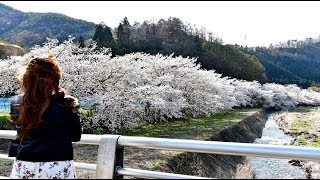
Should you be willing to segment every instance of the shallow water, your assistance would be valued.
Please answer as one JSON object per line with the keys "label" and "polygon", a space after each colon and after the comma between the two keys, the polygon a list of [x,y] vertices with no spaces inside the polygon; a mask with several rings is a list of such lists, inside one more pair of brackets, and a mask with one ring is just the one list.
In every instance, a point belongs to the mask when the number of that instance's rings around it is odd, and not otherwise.
{"label": "shallow water", "polygon": [[9,103],[10,98],[0,98],[0,112],[4,112],[9,113],[10,109],[10,103],[9,105],[10,101]]}
{"label": "shallow water", "polygon": [[[304,171],[301,167],[292,165],[288,162],[292,159],[278,159],[272,158],[256,157],[252,157],[251,162],[255,170],[256,175],[254,179],[306,179]],[[270,144],[283,145],[288,145],[293,141],[293,137],[284,134],[282,130],[279,129],[279,127],[274,120],[272,113],[268,118],[268,119],[262,133],[262,138],[256,139],[254,143]]]}

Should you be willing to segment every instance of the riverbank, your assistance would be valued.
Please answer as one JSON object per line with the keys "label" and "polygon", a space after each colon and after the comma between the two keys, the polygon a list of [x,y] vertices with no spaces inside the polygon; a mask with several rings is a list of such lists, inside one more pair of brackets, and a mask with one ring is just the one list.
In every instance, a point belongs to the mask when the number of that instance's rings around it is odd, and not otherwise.
{"label": "riverbank", "polygon": [[[255,173],[250,161],[250,157],[246,156],[236,156],[216,154],[194,153],[186,152],[177,155],[171,158],[166,165],[169,167],[169,172],[174,173],[193,175],[221,179],[252,179],[255,177]],[[234,142],[249,143],[253,143],[255,139],[260,138],[262,134],[262,130],[264,127],[270,113],[271,112],[263,109],[245,118],[238,123],[226,128],[219,132],[215,133],[212,132],[212,136],[205,140],[212,141]]]}
{"label": "riverbank", "polygon": [[[220,178],[232,178],[249,179],[254,177],[254,173],[248,158],[243,156],[231,156],[216,154],[192,153],[175,151],[132,148],[125,148],[124,155],[124,166],[131,168],[149,170],[198,176]],[[257,138],[261,136],[264,125],[267,119],[267,113],[263,110],[249,108],[245,109],[235,110],[218,113],[207,120],[201,119],[195,119],[188,122],[170,122],[155,126],[149,125],[130,132],[130,135],[139,136],[143,135],[146,136],[172,138],[191,139],[217,141],[238,142],[252,143]],[[79,162],[96,163],[97,146],[89,145],[79,145],[75,144],[75,158]],[[90,179],[95,178],[94,173],[82,170],[78,172],[79,178],[83,178]],[[206,121],[216,121],[216,124],[206,122]]]}
{"label": "riverbank", "polygon": [[[249,172],[244,169],[250,169],[246,159],[232,156],[227,157],[220,155],[211,155],[210,159],[204,154],[200,154],[200,158],[202,162],[208,161],[207,163],[199,164],[197,153],[186,153],[178,151],[158,150],[135,148],[127,147],[124,152],[124,166],[131,168],[155,171],[157,171],[193,175],[212,177],[212,175],[230,177],[234,176],[239,169]],[[236,137],[244,137],[246,135],[246,130],[251,128],[249,124],[256,124],[245,120],[246,123],[241,122],[249,117],[254,115],[256,116],[260,109],[258,108],[239,108],[217,113],[210,117],[155,124],[149,124],[133,130],[131,131],[125,131],[118,134],[129,136],[139,136],[165,138],[182,139],[209,140],[215,136],[215,140],[230,141]],[[83,145],[75,144],[75,159],[79,162],[96,163],[96,156],[98,147],[93,145]],[[95,177],[93,172],[85,171],[78,171],[79,178],[91,179]],[[202,169],[208,169],[200,173],[196,174],[195,167]],[[252,137],[250,141],[253,141],[256,137],[251,133]],[[246,173],[238,173],[238,177]],[[218,174],[212,173],[214,171],[220,172]],[[212,168],[214,164],[217,168]],[[190,158],[196,158],[191,161]],[[262,124],[260,128],[264,128]],[[185,167],[184,170],[179,169]],[[241,128],[240,127],[236,124],[240,124]],[[237,134],[240,130],[241,132]]]}
{"label": "riverbank", "polygon": [[[218,113],[210,119],[195,119],[185,122],[176,122],[176,125],[172,122],[155,125],[149,125],[123,135],[145,136],[173,138],[179,138],[220,141],[241,142],[250,143],[260,136],[266,120],[267,112],[257,112],[258,109],[247,108]],[[124,163],[125,167],[165,172],[211,177],[219,178],[229,179],[233,178],[250,179],[255,177],[254,170],[246,157],[236,156],[230,156],[189,153],[161,150],[154,150],[134,148],[125,148],[124,157]],[[290,145],[320,147],[320,132],[318,131],[320,127],[320,107],[299,107],[291,111],[285,112],[273,112],[274,119],[282,130],[287,134],[296,138]],[[98,146],[92,145],[88,145],[74,144],[75,156],[75,162],[96,163]],[[308,161],[310,162],[291,161],[291,163],[300,166],[304,169],[307,178],[318,179],[320,175],[319,171],[320,167],[319,163]],[[8,176],[11,170],[11,162],[0,161],[0,176]],[[91,179],[95,179],[95,173],[82,170],[77,170],[78,178]],[[8,141],[1,139],[0,146],[0,151],[3,155],[7,153]],[[200,129],[201,131],[190,133],[193,129]],[[217,121],[214,123],[210,124],[206,121]]]}
{"label": "riverbank", "polygon": [[[296,146],[315,147],[320,147],[320,107],[298,107],[293,110],[285,112],[279,112],[275,113],[275,120],[279,126],[281,130],[283,130],[285,134],[291,135],[294,139],[290,145]],[[320,179],[320,165],[318,162],[308,161],[296,161],[291,161],[296,165],[301,166],[304,170],[307,178],[314,179]]]}

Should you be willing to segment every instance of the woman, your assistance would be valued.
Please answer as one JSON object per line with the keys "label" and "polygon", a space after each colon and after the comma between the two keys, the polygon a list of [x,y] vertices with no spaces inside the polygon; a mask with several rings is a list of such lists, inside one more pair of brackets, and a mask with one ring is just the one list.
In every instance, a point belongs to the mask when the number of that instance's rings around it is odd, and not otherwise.
{"label": "woman", "polygon": [[61,70],[56,60],[52,54],[46,58],[35,58],[31,59],[22,75],[19,79],[23,93],[24,94],[16,96],[11,99],[11,117],[17,128],[17,138],[12,141],[9,151],[9,157],[16,157],[13,166],[10,178],[39,178],[43,179],[56,178],[72,179],[75,178],[75,169],[73,159],[73,151],[72,142],[80,141],[82,131],[81,126],[78,108],[78,100],[72,96],[68,96],[65,90],[58,86],[61,75]]}

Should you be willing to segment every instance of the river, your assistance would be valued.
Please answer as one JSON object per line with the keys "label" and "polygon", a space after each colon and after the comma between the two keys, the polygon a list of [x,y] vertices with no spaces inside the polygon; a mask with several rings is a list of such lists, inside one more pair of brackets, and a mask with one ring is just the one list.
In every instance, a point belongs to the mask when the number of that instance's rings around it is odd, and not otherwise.
{"label": "river", "polygon": [[[294,166],[289,163],[290,159],[278,159],[272,158],[256,157],[252,157],[251,162],[255,170],[255,179],[306,179],[304,171],[301,166]],[[287,145],[291,143],[294,139],[294,138],[283,133],[283,131],[279,129],[279,127],[273,118],[273,113],[268,118],[268,119],[262,133],[262,138],[256,139],[254,143],[272,144],[281,145]]]}
{"label": "river", "polygon": [[[9,113],[10,111],[10,98],[0,98],[0,113]],[[91,103],[92,105],[92,101],[87,100],[85,101],[80,101],[79,104],[80,102],[80,107],[85,107],[86,105]]]}
{"label": "river", "polygon": [[9,113],[10,109],[10,101],[9,103],[10,99],[11,98],[0,98],[0,114],[2,112]]}

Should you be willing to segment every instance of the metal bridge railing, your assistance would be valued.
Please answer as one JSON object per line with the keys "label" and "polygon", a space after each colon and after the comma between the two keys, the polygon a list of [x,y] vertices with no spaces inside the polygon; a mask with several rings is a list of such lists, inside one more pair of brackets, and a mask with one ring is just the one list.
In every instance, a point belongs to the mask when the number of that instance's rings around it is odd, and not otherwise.
{"label": "metal bridge railing", "polygon": [[[294,159],[316,161],[320,161],[320,148],[274,145],[261,144],[241,143],[229,142],[207,141],[175,139],[157,138],[130,136],[110,135],[95,135],[83,134],[80,142],[75,142],[78,144],[88,144],[99,145],[98,151],[97,164],[92,164],[75,162],[75,168],[89,170],[96,172],[96,178],[101,179],[121,179],[125,176],[129,176],[141,178],[177,179],[204,179],[204,177],[191,176],[178,174],[159,172],[128,168],[123,168],[123,155],[124,147],[132,147],[152,149],[174,150],[192,152],[217,154],[251,156],[258,156],[276,158]],[[5,139],[13,139],[16,135],[16,131],[4,130],[0,130],[0,138]],[[9,160],[14,160],[6,155],[1,154],[0,159]]]}

